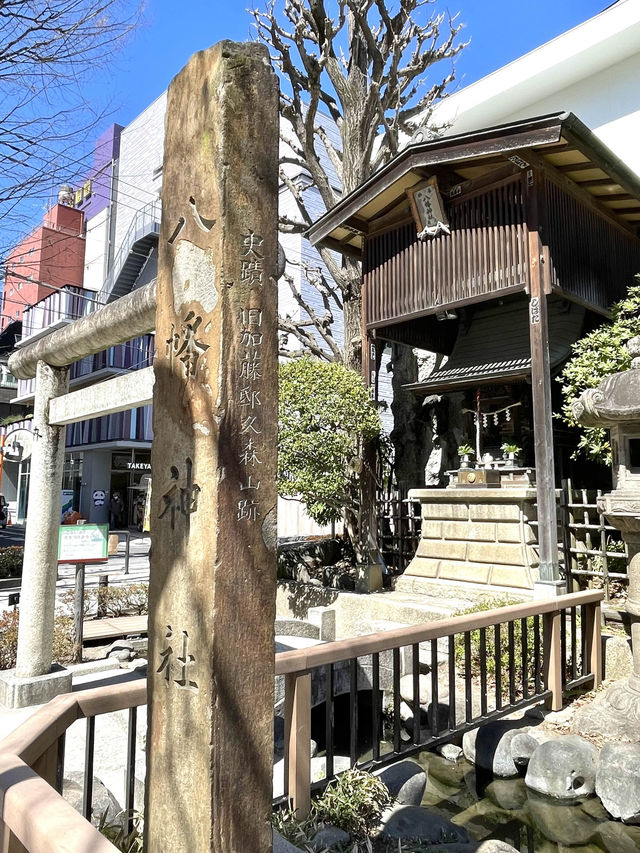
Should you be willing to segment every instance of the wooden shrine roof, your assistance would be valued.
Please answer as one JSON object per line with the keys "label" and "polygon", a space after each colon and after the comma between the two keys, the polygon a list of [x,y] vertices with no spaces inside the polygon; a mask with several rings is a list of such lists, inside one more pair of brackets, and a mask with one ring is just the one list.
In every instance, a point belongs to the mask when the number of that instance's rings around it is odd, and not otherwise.
{"label": "wooden shrine roof", "polygon": [[[422,382],[407,384],[405,388],[424,395],[456,390],[499,382],[506,382],[526,379],[531,373],[528,302],[517,295],[500,305],[493,303],[477,307],[467,325],[460,324],[453,351],[444,365],[434,371]],[[586,312],[583,306],[568,302],[555,295],[550,298],[548,312],[550,366],[552,370],[562,364],[570,353],[571,344],[581,336]]]}
{"label": "wooden shrine roof", "polygon": [[588,195],[584,197],[635,235],[640,224],[640,179],[571,112],[562,112],[428,141],[411,144],[358,188],[344,198],[309,229],[307,235],[313,244],[323,244],[342,253],[361,257],[364,236],[408,211],[409,205],[406,191],[444,167],[453,173],[454,182],[477,181],[503,167],[518,169],[542,167],[561,175],[564,180]]}

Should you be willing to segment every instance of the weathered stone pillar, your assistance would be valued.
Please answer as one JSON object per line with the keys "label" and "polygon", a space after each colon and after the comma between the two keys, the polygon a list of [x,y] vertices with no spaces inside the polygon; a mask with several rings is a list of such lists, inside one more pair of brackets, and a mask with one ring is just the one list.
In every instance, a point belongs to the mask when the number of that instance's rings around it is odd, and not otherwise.
{"label": "weathered stone pillar", "polygon": [[64,459],[66,426],[49,426],[49,404],[52,399],[66,393],[68,388],[68,367],[54,368],[39,360],[37,365],[34,410],[34,439],[31,463],[28,509],[24,548],[24,567],[22,576],[16,674],[19,679],[47,675],[51,671],[58,548],[58,531],[60,523],[62,478]]}
{"label": "weathered stone pillar", "polygon": [[270,815],[272,790],[276,511],[277,367],[277,293],[278,91],[265,46],[224,42],[195,55],[169,86],[163,180],[163,210],[158,273],[154,408],[152,539],[149,638],[149,719],[145,849],[152,853],[171,850],[193,853],[266,853],[271,847]]}

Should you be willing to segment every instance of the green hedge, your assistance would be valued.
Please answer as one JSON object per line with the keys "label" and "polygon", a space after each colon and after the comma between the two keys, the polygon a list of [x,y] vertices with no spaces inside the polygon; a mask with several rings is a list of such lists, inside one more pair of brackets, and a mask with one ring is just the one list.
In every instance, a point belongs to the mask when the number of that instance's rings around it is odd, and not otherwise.
{"label": "green hedge", "polygon": [[22,546],[10,546],[5,548],[0,548],[0,579],[13,578],[17,578],[21,577],[22,573],[24,550]]}

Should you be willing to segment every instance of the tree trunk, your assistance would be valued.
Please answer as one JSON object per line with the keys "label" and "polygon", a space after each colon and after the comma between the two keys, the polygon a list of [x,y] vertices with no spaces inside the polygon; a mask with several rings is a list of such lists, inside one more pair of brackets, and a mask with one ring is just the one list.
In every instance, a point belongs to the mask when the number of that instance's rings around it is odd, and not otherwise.
{"label": "tree trunk", "polygon": [[390,437],[394,447],[394,468],[397,485],[404,489],[424,487],[425,483],[425,468],[433,447],[433,431],[431,424],[430,409],[425,406],[423,399],[414,393],[403,388],[404,385],[418,381],[418,362],[411,347],[395,343],[392,352],[393,377],[392,382],[393,393],[392,410],[394,418],[394,426]]}
{"label": "tree trunk", "polygon": [[344,360],[346,365],[359,373],[362,373],[362,319],[361,315],[362,303],[360,287],[358,286],[357,293],[344,299]]}

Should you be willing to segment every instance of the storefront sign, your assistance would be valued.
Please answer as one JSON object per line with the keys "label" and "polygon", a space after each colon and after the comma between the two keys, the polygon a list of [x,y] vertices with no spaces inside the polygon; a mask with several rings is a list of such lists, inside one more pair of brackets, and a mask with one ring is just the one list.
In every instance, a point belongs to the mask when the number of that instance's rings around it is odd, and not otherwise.
{"label": "storefront sign", "polygon": [[101,507],[105,505],[106,494],[104,490],[100,489],[95,489],[92,494],[93,503],[94,507]]}
{"label": "storefront sign", "polygon": [[61,493],[61,521],[64,522],[73,511],[73,506],[74,494],[73,490],[64,489]]}
{"label": "storefront sign", "polygon": [[150,462],[127,462],[127,468],[130,470],[151,470],[151,466]]}
{"label": "storefront sign", "polygon": [[107,560],[108,531],[108,525],[83,524],[79,525],[60,526],[59,532],[58,563],[90,563],[103,562]]}

